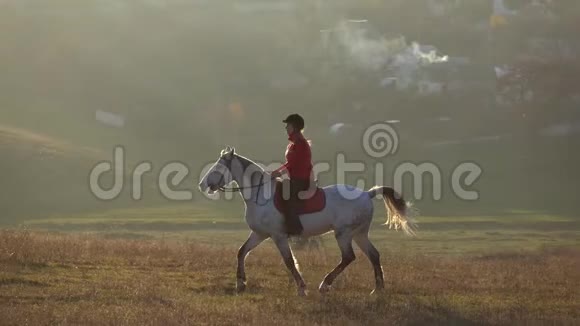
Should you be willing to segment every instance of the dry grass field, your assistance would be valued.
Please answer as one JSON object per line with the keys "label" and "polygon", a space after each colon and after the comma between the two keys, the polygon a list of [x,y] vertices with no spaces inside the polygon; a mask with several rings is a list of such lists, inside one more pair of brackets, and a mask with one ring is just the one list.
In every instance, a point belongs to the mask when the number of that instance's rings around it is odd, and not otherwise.
{"label": "dry grass field", "polygon": [[310,292],[308,297],[299,298],[271,241],[256,249],[247,259],[248,291],[240,295],[235,293],[236,244],[221,246],[206,245],[191,241],[110,239],[88,234],[65,234],[6,229],[0,232],[0,325],[82,324],[87,325],[168,325],[195,324],[325,325],[454,324],[466,325],[477,324],[507,325],[522,324],[580,324],[580,252],[577,247],[483,255],[425,255],[418,253],[398,253],[385,247],[380,248],[387,288],[383,295],[369,296],[374,283],[371,265],[358,250],[357,259],[337,280],[331,292],[323,297],[316,290],[321,278],[338,262],[338,251],[297,250],[296,254]]}

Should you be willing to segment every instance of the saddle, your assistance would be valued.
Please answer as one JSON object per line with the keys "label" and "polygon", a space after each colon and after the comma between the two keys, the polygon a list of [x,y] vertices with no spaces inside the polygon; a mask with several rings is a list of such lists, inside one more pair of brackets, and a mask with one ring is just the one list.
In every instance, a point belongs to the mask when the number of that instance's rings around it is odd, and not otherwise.
{"label": "saddle", "polygon": [[[301,200],[299,206],[297,210],[298,215],[313,213],[318,212],[324,209],[326,204],[326,195],[323,189],[318,186],[318,180],[314,180],[308,190],[305,190],[302,195],[304,199]],[[276,184],[274,198],[274,203],[276,208],[280,213],[284,213],[283,183],[280,179],[276,179]]]}

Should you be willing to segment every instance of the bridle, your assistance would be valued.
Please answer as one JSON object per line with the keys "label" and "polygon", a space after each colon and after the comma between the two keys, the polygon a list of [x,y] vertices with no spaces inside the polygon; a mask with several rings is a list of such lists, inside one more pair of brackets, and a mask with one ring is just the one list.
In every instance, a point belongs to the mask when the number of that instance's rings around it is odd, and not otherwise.
{"label": "bridle", "polygon": [[[263,182],[264,176],[264,174],[261,174],[259,184],[242,187],[233,187],[227,188],[224,186],[218,186],[217,190],[221,192],[239,192],[245,189],[254,188],[258,187],[257,193],[256,196],[256,204],[257,202],[259,193],[262,186],[266,184]],[[231,165],[232,159],[222,159],[226,162],[225,166],[227,171],[231,172]],[[220,184],[225,177],[225,173],[222,173],[221,177],[220,178],[216,184]],[[225,180],[224,183],[225,185]]]}

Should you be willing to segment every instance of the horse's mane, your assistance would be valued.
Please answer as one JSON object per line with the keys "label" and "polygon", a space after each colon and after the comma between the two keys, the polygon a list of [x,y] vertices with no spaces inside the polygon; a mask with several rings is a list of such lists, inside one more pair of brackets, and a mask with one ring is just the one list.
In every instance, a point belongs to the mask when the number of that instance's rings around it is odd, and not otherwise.
{"label": "horse's mane", "polygon": [[235,156],[243,162],[246,167],[250,165],[254,165],[258,167],[261,171],[264,171],[264,169],[258,164],[252,160],[248,158],[243,156],[236,153],[235,152]]}

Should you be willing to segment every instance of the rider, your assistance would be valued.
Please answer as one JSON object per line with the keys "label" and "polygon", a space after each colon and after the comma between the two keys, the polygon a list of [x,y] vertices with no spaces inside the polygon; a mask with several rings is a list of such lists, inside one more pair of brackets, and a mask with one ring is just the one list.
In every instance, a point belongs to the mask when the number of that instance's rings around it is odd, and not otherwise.
{"label": "rider", "polygon": [[[309,189],[312,175],[311,150],[309,141],[304,138],[303,131],[305,125],[303,117],[298,114],[291,114],[282,122],[286,123],[286,129],[290,143],[288,145],[285,153],[286,163],[271,173],[272,179],[282,175],[282,171],[287,171],[289,176],[289,196],[283,196],[284,200],[284,205],[286,230],[289,235],[300,235],[303,229],[297,211],[300,201],[299,194],[301,191]],[[287,189],[287,186],[282,189]]]}

